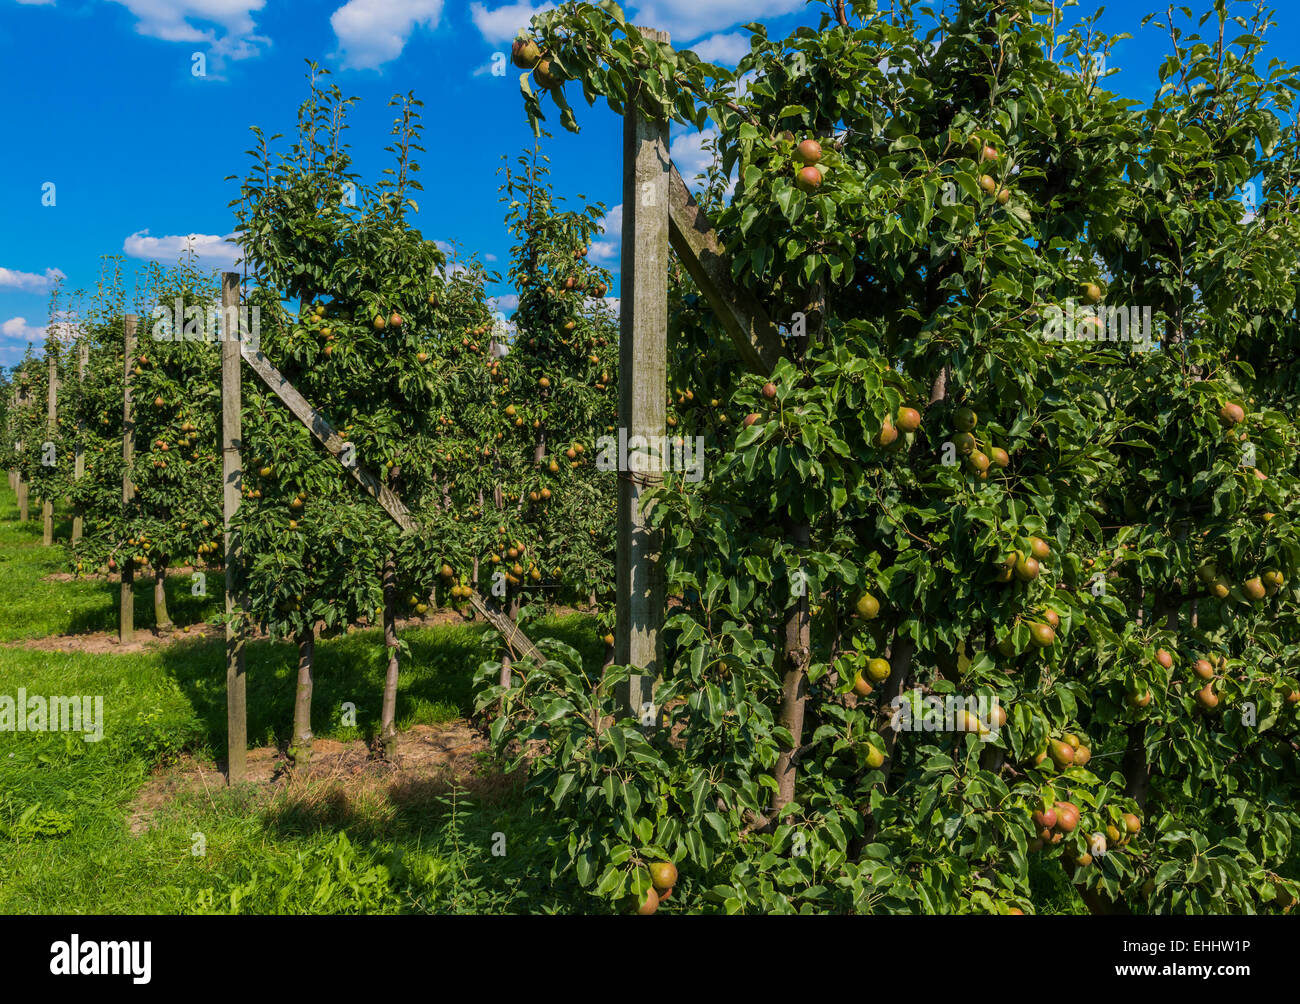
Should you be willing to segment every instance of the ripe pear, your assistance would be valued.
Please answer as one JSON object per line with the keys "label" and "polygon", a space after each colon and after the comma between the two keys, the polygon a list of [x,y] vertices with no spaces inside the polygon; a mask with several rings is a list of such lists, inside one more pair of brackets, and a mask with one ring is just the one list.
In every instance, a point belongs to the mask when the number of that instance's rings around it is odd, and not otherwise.
{"label": "ripe pear", "polygon": [[1233,402],[1226,402],[1220,410],[1219,414],[1222,420],[1231,425],[1235,425],[1244,421],[1245,417],[1245,413],[1241,406]]}
{"label": "ripe pear", "polygon": [[800,168],[796,176],[796,186],[805,193],[810,193],[819,188],[823,180],[821,172],[817,167],[810,166]]}
{"label": "ripe pear", "polygon": [[1073,765],[1075,761],[1075,751],[1068,743],[1062,740],[1054,740],[1049,747],[1049,753],[1054,763],[1061,769]]}
{"label": "ripe pear", "polygon": [[922,419],[920,413],[916,409],[908,407],[899,407],[895,421],[896,427],[903,433],[914,433],[919,429]]}
{"label": "ripe pear", "polygon": [[653,887],[646,890],[645,898],[639,905],[637,911],[638,915],[652,915],[657,911],[659,904],[659,898]]}
{"label": "ripe pear", "polygon": [[1039,563],[1034,557],[1022,557],[1017,560],[1014,570],[1016,578],[1023,582],[1028,582],[1032,581],[1038,577],[1040,573],[1040,568]]}
{"label": "ripe pear", "polygon": [[799,144],[797,151],[799,157],[803,164],[809,166],[816,165],[822,159],[823,153],[821,145],[815,139],[806,139]]}
{"label": "ripe pear", "polygon": [[856,604],[856,611],[859,617],[867,620],[871,620],[878,616],[880,608],[879,601],[869,593],[864,593],[858,600]]}
{"label": "ripe pear", "polygon": [[521,37],[515,39],[512,45],[512,62],[521,69],[530,70],[536,66],[540,58],[540,49],[533,40]]}
{"label": "ripe pear", "polygon": [[660,892],[672,888],[676,883],[679,874],[674,864],[670,862],[652,862],[649,867],[651,878],[656,890]]}
{"label": "ripe pear", "polygon": [[1053,645],[1056,637],[1054,629],[1049,624],[1038,622],[1030,624],[1031,640],[1038,648],[1047,648]]}
{"label": "ripe pear", "polygon": [[1080,815],[1077,806],[1069,802],[1058,802],[1054,804],[1058,815],[1056,829],[1063,833],[1073,832],[1078,825]]}
{"label": "ripe pear", "polygon": [[870,680],[875,683],[883,683],[888,679],[892,672],[892,668],[889,662],[882,658],[873,658],[867,662],[866,673]]}
{"label": "ripe pear", "polygon": [[553,73],[550,59],[540,59],[533,68],[533,74],[536,81],[542,88],[549,90],[555,88],[559,83],[558,77]]}

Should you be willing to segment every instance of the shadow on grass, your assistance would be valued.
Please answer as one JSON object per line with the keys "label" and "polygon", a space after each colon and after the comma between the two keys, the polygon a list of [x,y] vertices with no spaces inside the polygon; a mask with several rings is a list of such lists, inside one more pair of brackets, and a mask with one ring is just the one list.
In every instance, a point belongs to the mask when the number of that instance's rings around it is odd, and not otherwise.
{"label": "shadow on grass", "polygon": [[[551,842],[566,839],[543,811],[523,800],[524,775],[507,776],[486,752],[475,769],[429,775],[375,772],[299,783],[290,778],[258,813],[258,825],[276,845],[341,833],[372,860],[383,860],[393,852],[431,854],[454,863],[458,900],[433,907],[436,912],[534,912],[545,909],[591,910],[594,903],[570,880],[553,887],[548,875],[556,856]],[[398,695],[399,729],[471,716],[474,671],[498,646],[486,624],[468,623],[406,629],[401,634],[411,650],[403,659]],[[373,740],[378,733],[386,656],[380,632],[370,628],[317,644],[314,680],[313,729],[319,738]],[[246,648],[249,746],[272,745],[284,749],[290,740],[296,673],[296,647],[286,643],[257,641]],[[225,643],[212,639],[161,649],[164,669],[180,686],[220,757],[226,746]],[[575,615],[535,622],[528,631],[534,640],[552,636],[580,651],[590,671],[598,672],[605,652],[590,617]],[[355,705],[356,726],[342,724],[344,703]]]}

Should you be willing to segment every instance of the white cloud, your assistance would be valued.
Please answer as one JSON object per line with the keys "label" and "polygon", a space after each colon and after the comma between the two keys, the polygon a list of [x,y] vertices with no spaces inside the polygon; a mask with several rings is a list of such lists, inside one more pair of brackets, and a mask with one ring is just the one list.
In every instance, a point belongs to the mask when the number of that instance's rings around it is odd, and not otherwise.
{"label": "white cloud", "polygon": [[682,133],[670,142],[670,158],[684,180],[690,185],[697,176],[706,171],[713,160],[713,151],[704,148],[706,141],[711,142],[717,140],[717,131],[711,128],[701,132],[695,131]]}
{"label": "white cloud", "polygon": [[707,62],[734,67],[740,60],[751,51],[748,37],[739,33],[713,35],[689,46],[701,59]]}
{"label": "white cloud", "polygon": [[519,304],[519,296],[516,294],[503,294],[489,299],[490,308],[494,311],[512,311],[517,309]]}
{"label": "white cloud", "polygon": [[620,310],[620,298],[615,296],[607,296],[602,298],[588,297],[584,298],[584,305],[589,313],[595,313],[598,309],[603,308],[610,310],[615,317],[619,316]]}
{"label": "white cloud", "polygon": [[233,234],[226,237],[198,234],[151,237],[147,229],[132,234],[124,241],[123,250],[130,257],[169,263],[174,263],[189,251],[193,251],[202,265],[209,267],[234,264],[239,260],[240,250],[232,241]]}
{"label": "white cloud", "polygon": [[443,0],[350,0],[331,15],[330,21],[344,54],[344,66],[352,68],[375,69],[399,56],[417,25],[432,30],[438,26],[443,8]]}
{"label": "white cloud", "polygon": [[0,365],[13,366],[20,362],[28,343],[43,346],[50,332],[65,346],[71,345],[80,334],[80,329],[67,312],[60,312],[52,325],[39,327],[30,326],[24,317],[13,317],[0,323]]}
{"label": "white cloud", "polygon": [[27,273],[0,267],[0,288],[29,292],[39,293],[48,291],[56,281],[66,277],[58,268],[47,268],[44,274]]}
{"label": "white cloud", "polygon": [[623,204],[619,204],[608,210],[602,223],[602,232],[606,239],[594,242],[589,249],[589,255],[592,260],[600,262],[613,262],[616,269],[620,260],[623,213]]}
{"label": "white cloud", "polygon": [[684,43],[735,25],[803,11],[807,0],[714,0],[710,4],[698,0],[649,0],[636,5],[636,16],[630,19],[636,24],[669,31],[675,47],[682,48]]}
{"label": "white cloud", "polygon": [[[270,39],[256,34],[256,26],[252,14],[264,8],[265,0],[112,0],[131,12],[137,19],[136,31],[141,34],[166,41],[202,44],[209,47],[209,55],[215,57],[219,63],[222,58],[241,59],[257,55],[260,45],[270,45]],[[202,27],[198,25],[212,25],[216,27]]]}
{"label": "white cloud", "polygon": [[6,342],[18,343],[35,342],[43,342],[46,334],[46,327],[32,327],[28,325],[24,317],[13,317],[0,324],[0,333]]}
{"label": "white cloud", "polygon": [[555,5],[547,1],[535,6],[525,0],[488,10],[483,3],[471,3],[471,19],[486,41],[492,44],[503,44],[512,42],[522,29],[526,28],[534,15],[554,9]]}

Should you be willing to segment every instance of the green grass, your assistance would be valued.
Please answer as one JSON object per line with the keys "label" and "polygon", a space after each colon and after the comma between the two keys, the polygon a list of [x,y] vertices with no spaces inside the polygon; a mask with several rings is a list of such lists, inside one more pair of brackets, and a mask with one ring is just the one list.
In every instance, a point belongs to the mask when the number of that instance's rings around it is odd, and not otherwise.
{"label": "green grass", "polygon": [[[0,642],[58,635],[118,631],[119,583],[93,579],[53,580],[48,576],[69,571],[63,544],[71,537],[71,518],[60,519],[61,514],[56,508],[53,547],[43,547],[39,506],[32,506],[33,517],[25,524],[18,522],[17,498],[5,484],[0,486],[0,612]],[[176,626],[199,624],[218,610],[215,596],[196,597],[191,594],[191,579],[172,575],[167,582],[168,611]],[[152,577],[137,580],[134,594],[135,624],[142,629],[154,625]]]}
{"label": "green grass", "polygon": [[[102,695],[105,737],[95,744],[66,733],[0,733],[0,913],[365,912],[572,912],[590,907],[574,890],[550,888],[545,815],[534,814],[500,781],[494,797],[472,802],[433,783],[384,798],[376,788],[351,799],[332,789],[269,799],[224,787],[218,774],[207,791],[181,794],[162,808],[141,836],[130,835],[127,814],[152,771],[186,753],[220,757],[225,751],[224,649],[220,642],[199,639],[127,653],[52,652],[17,646],[0,648],[0,695]],[[39,522],[18,525],[13,494],[0,488],[0,641],[116,628],[117,584],[44,580],[63,565],[59,549],[41,546]],[[398,698],[398,728],[445,722],[470,713],[473,671],[486,655],[484,625],[456,624],[402,632],[411,654],[404,660]],[[316,736],[342,740],[373,737],[378,729],[385,656],[379,631],[370,630],[318,643],[314,700]],[[289,645],[256,641],[247,653],[250,745],[285,745],[289,736],[297,652]],[[542,621],[533,632],[563,639],[598,665],[603,652],[588,617]],[[138,625],[152,622],[148,584],[139,588]],[[180,624],[206,613],[181,601],[171,611]],[[343,702],[356,706],[356,726],[341,725]],[[490,854],[494,834],[505,834],[506,855]]]}

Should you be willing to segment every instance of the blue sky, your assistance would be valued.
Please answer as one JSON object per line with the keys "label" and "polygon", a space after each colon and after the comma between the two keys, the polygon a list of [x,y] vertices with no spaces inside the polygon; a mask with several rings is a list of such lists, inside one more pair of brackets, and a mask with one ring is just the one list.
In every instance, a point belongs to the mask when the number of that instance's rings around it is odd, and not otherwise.
{"label": "blue sky", "polygon": [[[305,57],[327,66],[345,93],[359,96],[350,133],[359,172],[371,180],[386,166],[391,94],[413,90],[425,104],[425,147],[418,226],[427,238],[454,242],[504,272],[511,242],[502,225],[498,171],[503,153],[512,159],[533,142],[518,95],[516,70],[493,76],[491,62],[540,5],[519,0],[138,0],[0,0],[0,88],[5,156],[0,157],[0,367],[16,363],[28,341],[43,341],[51,279],[62,274],[66,290],[94,286],[102,254],[123,254],[133,269],[153,259],[172,264],[189,240],[209,268],[231,267],[234,250],[221,242],[235,226],[227,205],[248,165],[249,125],[289,134],[305,90]],[[637,22],[671,30],[674,43],[731,66],[746,48],[739,24],[763,20],[775,36],[802,24],[815,25],[826,4],[801,0],[649,0],[624,6]],[[584,132],[575,137],[557,128],[547,147],[558,192],[583,194],[610,207],[609,234],[591,252],[601,264],[617,269],[620,187],[620,123],[604,105],[577,109]],[[1155,66],[1168,41],[1140,24],[1141,15],[1165,0],[1120,0],[1107,4],[1102,29],[1136,35],[1115,50],[1108,86],[1129,97],[1147,97],[1155,90]],[[1300,2],[1280,0],[1272,49],[1283,59],[1300,62]],[[672,157],[688,178],[702,163],[698,136],[675,129]],[[193,74],[196,53],[206,62],[206,76]],[[510,310],[509,290],[501,286],[502,308]],[[1210,0],[1193,0],[1194,11],[1208,10]],[[52,183],[55,205],[41,204]],[[1097,9],[1086,1],[1071,16]]]}

